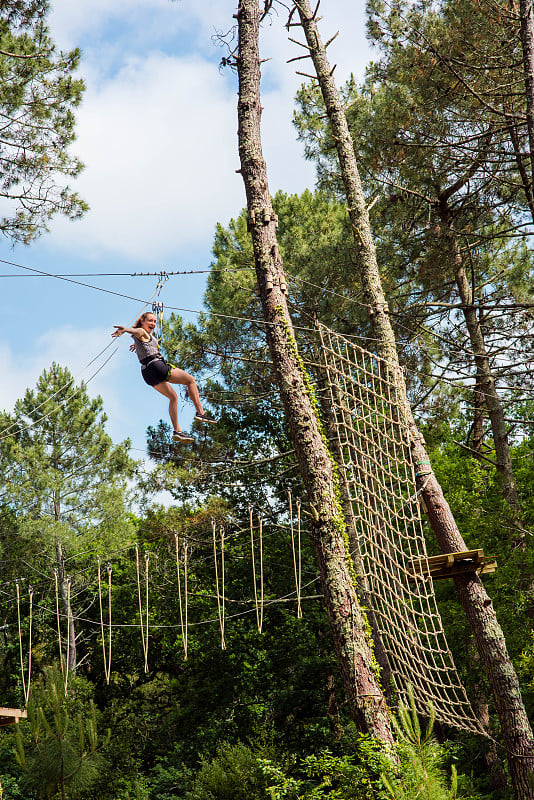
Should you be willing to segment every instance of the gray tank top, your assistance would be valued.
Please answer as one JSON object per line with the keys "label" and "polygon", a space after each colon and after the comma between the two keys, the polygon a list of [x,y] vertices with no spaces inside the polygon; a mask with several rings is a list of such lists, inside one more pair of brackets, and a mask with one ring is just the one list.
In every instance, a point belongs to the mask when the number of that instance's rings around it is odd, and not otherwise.
{"label": "gray tank top", "polygon": [[[132,335],[135,351],[140,362],[145,358],[157,356],[163,358],[163,357],[159,351],[159,345],[157,340],[152,334],[148,342],[142,342],[136,337]],[[142,370],[145,365],[142,365]]]}

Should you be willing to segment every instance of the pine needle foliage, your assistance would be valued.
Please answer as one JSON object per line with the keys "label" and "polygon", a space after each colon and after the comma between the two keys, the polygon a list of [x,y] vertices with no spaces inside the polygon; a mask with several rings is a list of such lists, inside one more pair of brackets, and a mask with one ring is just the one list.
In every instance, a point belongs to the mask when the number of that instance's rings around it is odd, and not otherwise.
{"label": "pine needle foliage", "polygon": [[264,796],[264,788],[265,780],[258,762],[253,752],[245,744],[230,745],[225,743],[220,746],[216,758],[210,761],[206,760],[202,763],[191,792],[187,794],[187,800],[251,800]]}
{"label": "pine needle foliage", "polygon": [[409,707],[401,702],[397,716],[392,719],[398,742],[398,750],[401,762],[399,774],[396,778],[382,774],[382,781],[390,798],[394,800],[456,800],[458,784],[456,770],[453,764],[451,771],[450,788],[443,765],[444,751],[433,735],[435,717],[433,707],[429,705],[429,717],[425,732],[423,733],[417,712],[412,687],[408,686]]}
{"label": "pine needle foliage", "polygon": [[103,739],[98,735],[95,705],[91,699],[87,709],[73,713],[71,700],[65,696],[64,677],[59,669],[52,667],[45,669],[45,679],[32,692],[28,705],[29,738],[24,738],[21,725],[17,727],[15,745],[15,757],[24,774],[20,787],[34,797],[53,798],[59,795],[64,800],[76,800],[89,790],[102,775],[106,762],[101,752],[109,740],[109,731]]}

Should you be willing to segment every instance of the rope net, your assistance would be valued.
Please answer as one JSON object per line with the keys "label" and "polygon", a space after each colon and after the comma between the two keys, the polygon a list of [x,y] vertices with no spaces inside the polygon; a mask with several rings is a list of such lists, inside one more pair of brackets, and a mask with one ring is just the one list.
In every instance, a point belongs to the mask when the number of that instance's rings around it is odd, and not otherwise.
{"label": "rope net", "polygon": [[414,475],[408,450],[409,442],[403,379],[400,367],[391,364],[322,325],[318,325],[332,403],[334,442],[340,464],[351,547],[363,602],[372,610],[370,621],[376,625],[389,665],[396,690],[405,699],[407,684],[411,684],[418,710],[427,715],[429,702],[433,705],[437,719],[447,724],[480,733],[480,728],[457,673],[444,633],[431,578],[422,576],[414,580],[409,566],[417,559],[427,559],[427,554]]}

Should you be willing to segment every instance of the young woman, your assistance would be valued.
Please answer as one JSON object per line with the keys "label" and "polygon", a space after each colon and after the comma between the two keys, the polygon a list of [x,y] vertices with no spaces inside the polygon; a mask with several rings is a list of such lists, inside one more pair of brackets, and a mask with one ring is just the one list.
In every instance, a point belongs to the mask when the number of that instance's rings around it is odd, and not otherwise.
{"label": "young woman", "polygon": [[186,385],[188,394],[196,409],[195,419],[204,423],[214,423],[216,419],[208,412],[204,412],[201,404],[195,379],[183,370],[169,365],[164,359],[159,350],[158,342],[153,333],[157,323],[156,315],[150,311],[141,315],[132,328],[114,324],[115,330],[111,337],[118,337],[125,333],[131,334],[134,340],[133,347],[141,364],[141,374],[147,384],[169,399],[169,413],[174,430],[173,437],[175,441],[184,443],[193,441],[193,437],[183,432],[179,426],[177,409],[178,401],[176,392],[170,384]]}

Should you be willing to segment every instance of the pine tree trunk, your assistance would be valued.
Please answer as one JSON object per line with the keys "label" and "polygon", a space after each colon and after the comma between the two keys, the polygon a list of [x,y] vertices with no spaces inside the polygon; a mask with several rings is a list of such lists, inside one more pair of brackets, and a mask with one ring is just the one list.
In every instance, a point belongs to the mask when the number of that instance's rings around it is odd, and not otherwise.
{"label": "pine tree trunk", "polygon": [[76,647],[76,642],[75,638],[76,634],[74,619],[71,606],[67,579],[65,573],[65,561],[61,543],[58,538],[56,541],[56,562],[58,574],[58,582],[62,604],[63,612],[66,620],[68,647],[66,658],[69,672],[75,672],[77,660]]}
{"label": "pine tree trunk", "polygon": [[[399,364],[394,334],[388,315],[374,248],[368,214],[362,189],[351,138],[343,108],[317,27],[315,14],[311,10],[308,0],[294,0],[319,83],[335,141],[348,204],[348,211],[358,257],[362,286],[367,302],[374,336],[378,341],[379,353],[394,365]],[[474,639],[491,687],[500,722],[503,740],[507,753],[515,795],[522,800],[534,800],[534,739],[522,700],[518,680],[506,649],[505,641],[491,602],[479,577],[474,574],[454,577],[458,594],[474,635]],[[467,549],[437,479],[429,468],[428,474],[418,477],[418,488],[428,510],[429,520],[443,552],[453,552]],[[429,462],[422,438],[413,419],[406,396],[406,411],[410,424],[411,441],[410,446],[413,462]]]}
{"label": "pine tree trunk", "polygon": [[[499,718],[503,743],[506,750],[515,797],[525,800],[534,798],[534,738],[521,695],[519,683],[507,650],[505,640],[490,599],[478,575],[473,573],[454,577],[455,587],[471,628],[475,644],[491,688],[496,711]],[[428,474],[418,476],[417,485],[423,496],[430,524],[435,534],[442,552],[459,552],[467,549],[441,488],[433,473],[430,469]],[[411,450],[414,463],[423,460],[428,461],[428,456],[415,425],[412,420]]]}
{"label": "pine tree trunk", "polygon": [[470,433],[469,439],[472,443],[472,449],[480,458],[483,454],[484,438],[484,396],[482,388],[482,382],[481,377],[477,371],[475,387],[473,394],[473,400],[474,410],[472,427]]}
{"label": "pine tree trunk", "polygon": [[357,599],[347,546],[347,534],[342,512],[335,466],[326,444],[311,386],[298,353],[284,292],[285,279],[276,237],[276,225],[269,192],[265,162],[262,153],[260,129],[260,64],[258,42],[260,14],[257,0],[240,0],[238,12],[239,50],[237,61],[239,83],[238,130],[241,171],[245,186],[257,277],[267,337],[276,378],[313,516],[311,536],[318,563],[321,581],[341,675],[353,717],[360,728],[374,736],[389,750],[393,742],[388,710],[373,667],[373,656],[366,632],[366,621]]}
{"label": "pine tree trunk", "polygon": [[530,187],[532,193],[532,186],[534,178],[534,19],[533,4],[532,0],[519,0],[520,16],[520,30],[523,56],[523,60],[525,91],[527,115],[527,123],[531,169]]}
{"label": "pine tree trunk", "polygon": [[[487,744],[487,748],[483,756],[488,771],[490,775],[490,787],[492,791],[501,793],[507,790],[509,786],[503,763],[499,755],[496,742],[490,738]],[[481,729],[490,734],[490,711],[485,689],[482,681],[477,681],[474,686],[475,700],[473,705],[475,713],[479,722]],[[469,660],[468,665],[469,669],[475,668],[480,661],[480,657],[476,649],[470,647]]]}
{"label": "pine tree trunk", "polygon": [[[534,199],[532,181],[526,169],[524,161],[524,155],[521,150],[519,137],[517,120],[508,118],[506,123],[513,149],[515,159],[524,192],[533,222],[534,222]],[[529,151],[532,156],[532,147],[529,147]]]}
{"label": "pine tree trunk", "polygon": [[[444,226],[446,238],[460,298],[463,305],[462,311],[465,321],[476,366],[477,378],[484,397],[491,425],[496,456],[497,470],[503,496],[511,508],[516,531],[522,530],[520,523],[520,504],[511,461],[504,411],[495,384],[486,348],[484,335],[478,319],[471,288],[466,273],[456,235],[453,228],[451,213],[445,202],[439,210],[441,220]],[[524,546],[524,533],[518,533],[514,538],[514,544]]]}
{"label": "pine tree trunk", "polygon": [[[56,538],[55,544],[59,586],[63,609],[66,620],[68,646],[66,655],[68,670],[70,672],[75,672],[77,656],[76,653],[76,633],[70,598],[70,593],[67,579],[65,573],[65,560],[62,545],[60,539]],[[61,522],[61,505],[60,492],[56,489],[54,493],[54,518],[57,524]],[[57,461],[54,457],[53,462],[54,470],[58,469]]]}

